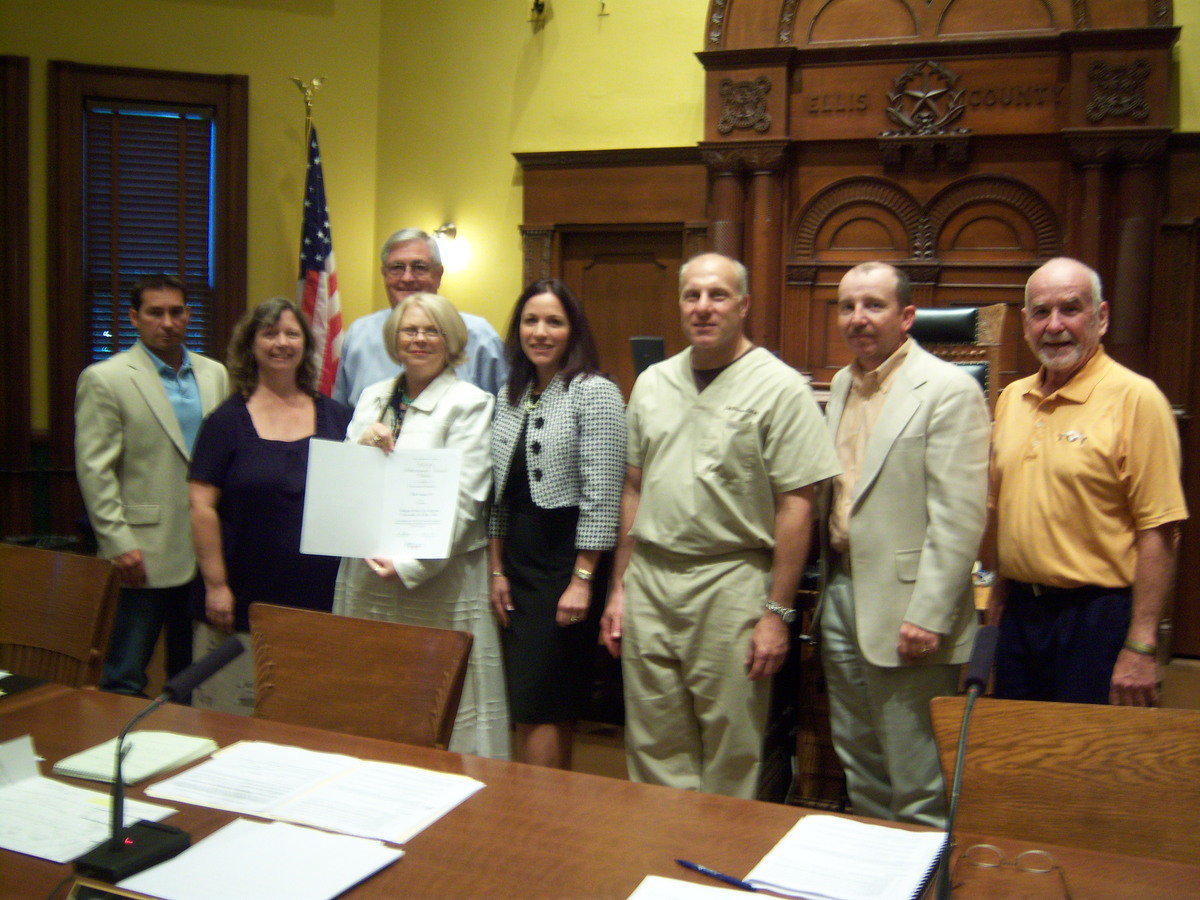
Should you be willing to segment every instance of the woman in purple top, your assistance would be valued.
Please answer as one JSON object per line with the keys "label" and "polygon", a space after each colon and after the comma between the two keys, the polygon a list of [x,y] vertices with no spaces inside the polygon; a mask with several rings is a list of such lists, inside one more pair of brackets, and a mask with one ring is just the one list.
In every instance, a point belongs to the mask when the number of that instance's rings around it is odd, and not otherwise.
{"label": "woman in purple top", "polygon": [[[313,334],[299,309],[288,299],[275,298],[259,304],[238,322],[229,348],[228,366],[235,393],[205,419],[198,436],[191,462],[189,496],[195,547],[203,581],[203,608],[195,645],[199,654],[231,632],[248,632],[248,606],[252,601],[330,611],[339,558],[303,554],[299,551],[310,437],[343,440],[352,410],[317,393]],[[192,700],[199,705],[249,713],[254,708],[251,657],[243,653],[240,670],[197,691]]]}

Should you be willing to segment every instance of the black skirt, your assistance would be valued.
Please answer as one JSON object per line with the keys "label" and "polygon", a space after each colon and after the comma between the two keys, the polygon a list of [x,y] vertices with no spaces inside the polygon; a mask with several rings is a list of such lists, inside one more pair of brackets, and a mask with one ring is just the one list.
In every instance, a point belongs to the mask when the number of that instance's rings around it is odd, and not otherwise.
{"label": "black skirt", "polygon": [[501,632],[512,722],[522,725],[572,721],[582,716],[588,701],[592,663],[596,652],[600,619],[607,591],[607,572],[596,571],[588,615],[580,623],[561,628],[556,622],[557,606],[570,581],[576,560],[575,538],[579,507],[543,509],[532,500],[522,433],[513,456],[503,498],[508,511],[508,529],[504,544],[503,563],[515,609],[509,613],[509,626]]}

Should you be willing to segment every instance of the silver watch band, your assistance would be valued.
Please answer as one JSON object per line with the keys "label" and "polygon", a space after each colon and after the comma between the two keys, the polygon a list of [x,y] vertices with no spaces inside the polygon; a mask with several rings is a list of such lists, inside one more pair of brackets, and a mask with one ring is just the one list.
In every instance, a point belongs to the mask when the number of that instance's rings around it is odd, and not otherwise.
{"label": "silver watch band", "polygon": [[796,618],[797,612],[795,609],[782,606],[769,600],[764,602],[763,608],[767,611],[776,614],[783,620],[785,624],[791,624]]}

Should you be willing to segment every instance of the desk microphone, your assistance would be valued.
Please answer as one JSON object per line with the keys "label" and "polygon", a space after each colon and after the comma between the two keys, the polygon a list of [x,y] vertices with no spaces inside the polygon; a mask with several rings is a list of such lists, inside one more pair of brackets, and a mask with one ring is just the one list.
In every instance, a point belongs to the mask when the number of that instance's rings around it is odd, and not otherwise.
{"label": "desk microphone", "polygon": [[986,689],[995,660],[998,638],[998,627],[994,625],[982,626],[977,633],[967,667],[965,679],[966,700],[956,753],[947,821],[947,838],[940,865],[941,873],[938,890],[938,900],[948,900],[951,888],[949,864],[954,823],[959,798],[969,724],[974,704],[980,693]]}
{"label": "desk microphone", "polygon": [[144,820],[126,828],[124,824],[124,787],[122,763],[130,748],[126,744],[126,737],[132,728],[166,702],[180,700],[243,652],[241,641],[235,636],[230,636],[225,642],[168,681],[160,694],[135,716],[120,733],[116,746],[111,803],[111,838],[75,860],[75,867],[78,874],[114,883],[178,854],[190,845],[190,837],[179,828]]}

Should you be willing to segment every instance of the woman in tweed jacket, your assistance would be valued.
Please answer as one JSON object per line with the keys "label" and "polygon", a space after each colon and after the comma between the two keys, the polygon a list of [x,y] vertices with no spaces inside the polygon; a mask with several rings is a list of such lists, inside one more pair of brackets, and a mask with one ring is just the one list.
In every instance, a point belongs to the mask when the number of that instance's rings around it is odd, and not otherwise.
{"label": "woman in tweed jacket", "polygon": [[498,400],[492,435],[494,502],[489,522],[490,601],[501,627],[511,713],[520,760],[560,768],[570,768],[573,726],[586,704],[591,661],[597,641],[598,616],[605,592],[600,570],[601,554],[615,545],[625,467],[626,431],[623,402],[617,385],[599,373],[596,348],[582,306],[566,285],[554,279],[532,283],[520,296],[514,308],[506,342],[511,378]]}

